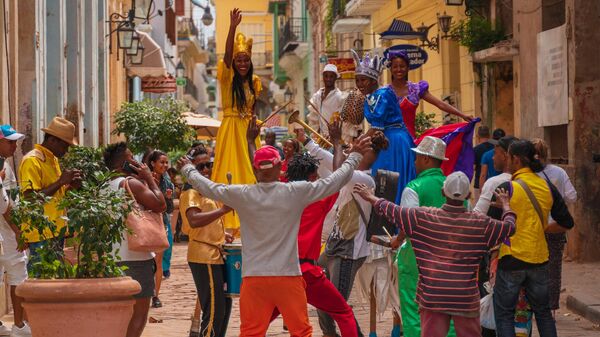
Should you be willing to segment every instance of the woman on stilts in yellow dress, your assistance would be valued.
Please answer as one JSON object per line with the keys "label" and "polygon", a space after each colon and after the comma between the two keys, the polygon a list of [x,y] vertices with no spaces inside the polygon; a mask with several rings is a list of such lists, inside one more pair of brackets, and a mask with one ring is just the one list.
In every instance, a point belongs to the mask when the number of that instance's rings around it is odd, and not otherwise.
{"label": "woman on stilts in yellow dress", "polygon": [[[252,39],[246,37],[241,33],[236,34],[236,29],[243,18],[238,8],[234,8],[230,13],[230,27],[226,43],[224,58],[218,62],[217,71],[217,77],[220,86],[221,100],[223,112],[223,119],[217,135],[213,173],[212,180],[218,183],[229,184],[251,184],[256,182],[248,152],[246,137],[247,126],[254,113],[253,109],[256,98],[260,93],[262,87],[259,77],[253,74],[253,67],[251,59]],[[226,230],[235,236],[239,238],[239,219],[233,211],[224,216],[224,223]],[[257,148],[261,147],[258,137],[257,139]],[[227,174],[230,173],[230,182]]]}

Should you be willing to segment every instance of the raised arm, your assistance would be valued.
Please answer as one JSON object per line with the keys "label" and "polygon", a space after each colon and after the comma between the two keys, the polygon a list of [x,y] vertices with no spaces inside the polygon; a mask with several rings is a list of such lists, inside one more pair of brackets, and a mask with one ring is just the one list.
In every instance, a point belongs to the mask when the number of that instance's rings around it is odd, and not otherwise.
{"label": "raised arm", "polygon": [[471,121],[473,118],[470,116],[465,115],[458,110],[458,109],[434,96],[428,91],[421,97],[426,101],[435,106],[441,110],[448,113],[459,117],[467,121]]}
{"label": "raised arm", "polygon": [[235,201],[234,199],[235,193],[230,185],[218,184],[202,176],[186,157],[184,156],[178,160],[177,165],[178,170],[190,185],[204,196],[210,199],[222,202],[231,207],[235,208]]}
{"label": "raised arm", "polygon": [[341,138],[342,138],[342,120],[336,120],[328,126],[329,130],[329,134],[332,142],[334,146],[333,161],[333,171],[337,170],[342,164],[346,158],[343,152],[342,142]]}
{"label": "raised arm", "polygon": [[353,151],[340,168],[327,178],[317,180],[317,181],[300,185],[302,189],[300,192],[303,197],[306,204],[319,200],[340,190],[345,184],[349,182],[352,177],[354,170],[362,159],[362,153],[366,153],[371,145],[371,138],[366,136],[361,136],[353,145]]}
{"label": "raised arm", "polygon": [[230,25],[225,48],[224,61],[227,67],[231,69],[233,58],[233,49],[236,31],[237,27],[241,22],[242,16],[238,8],[234,8],[230,13]]}

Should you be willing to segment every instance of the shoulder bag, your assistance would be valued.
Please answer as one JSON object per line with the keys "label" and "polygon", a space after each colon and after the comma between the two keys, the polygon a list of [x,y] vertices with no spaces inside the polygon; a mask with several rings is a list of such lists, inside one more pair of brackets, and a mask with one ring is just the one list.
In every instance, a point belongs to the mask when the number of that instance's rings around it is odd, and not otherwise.
{"label": "shoulder bag", "polygon": [[169,247],[169,243],[167,237],[165,228],[162,217],[162,214],[143,209],[136,200],[129,186],[127,178],[124,183],[127,190],[134,201],[133,210],[129,214],[126,221],[128,228],[130,231],[127,236],[129,249],[133,251],[144,252],[159,252],[163,251]]}

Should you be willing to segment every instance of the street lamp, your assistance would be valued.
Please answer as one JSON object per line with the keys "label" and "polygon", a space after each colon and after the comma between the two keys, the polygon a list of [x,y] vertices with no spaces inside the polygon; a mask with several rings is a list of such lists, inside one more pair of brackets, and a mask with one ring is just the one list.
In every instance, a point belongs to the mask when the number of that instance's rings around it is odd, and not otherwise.
{"label": "street lamp", "polygon": [[133,55],[130,55],[130,58],[131,64],[135,65],[139,65],[142,64],[143,60],[144,52],[144,47],[141,42],[140,40],[138,43],[137,49],[137,53]]}
{"label": "street lamp", "polygon": [[179,61],[176,67],[176,76],[177,78],[181,78],[184,77],[185,72],[185,68],[182,62],[180,61]]}
{"label": "street lamp", "polygon": [[135,34],[135,30],[133,26],[133,23],[127,23],[127,22],[118,27],[117,30],[118,38],[118,42],[119,48],[124,49],[130,49],[132,46],[132,42]]}
{"label": "street lamp", "polygon": [[209,4],[207,2],[207,6],[203,6],[199,1],[200,0],[191,0],[194,5],[203,9],[204,11],[203,16],[202,14],[201,20],[205,26],[209,26],[213,23],[214,19],[211,13]]}
{"label": "street lamp", "polygon": [[139,51],[140,42],[140,38],[138,36],[134,36],[132,39],[131,46],[129,49],[126,49],[126,55],[130,56],[137,55]]}
{"label": "street lamp", "polygon": [[448,15],[447,15],[445,11],[443,15],[441,15],[437,14],[438,25],[440,29],[444,34],[443,38],[447,37],[448,35],[446,34],[450,31],[452,20],[452,16]]}
{"label": "street lamp", "polygon": [[446,0],[445,3],[446,5],[451,6],[461,6],[463,4],[463,0]]}

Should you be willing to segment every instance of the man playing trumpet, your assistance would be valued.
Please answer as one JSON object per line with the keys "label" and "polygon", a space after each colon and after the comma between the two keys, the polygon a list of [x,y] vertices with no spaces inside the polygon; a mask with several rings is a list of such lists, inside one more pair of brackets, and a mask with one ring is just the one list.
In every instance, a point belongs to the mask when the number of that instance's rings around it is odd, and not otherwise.
{"label": "man playing trumpet", "polygon": [[310,100],[310,104],[314,109],[307,116],[309,126],[323,136],[328,138],[329,134],[327,123],[331,123],[335,112],[340,112],[344,103],[346,96],[340,89],[336,87],[336,80],[340,77],[337,68],[334,64],[328,64],[323,68],[322,75],[324,86],[315,92]]}

